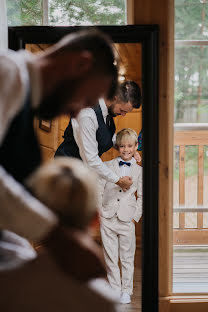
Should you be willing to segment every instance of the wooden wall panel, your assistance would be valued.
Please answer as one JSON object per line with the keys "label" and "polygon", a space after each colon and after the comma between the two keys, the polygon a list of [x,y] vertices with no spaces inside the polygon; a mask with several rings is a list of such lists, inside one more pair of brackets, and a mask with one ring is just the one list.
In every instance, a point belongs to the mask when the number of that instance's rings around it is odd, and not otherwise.
{"label": "wooden wall panel", "polygon": [[158,24],[160,32],[159,37],[159,140],[160,144],[159,149],[159,187],[160,191],[159,196],[159,296],[164,297],[169,296],[172,291],[172,201],[173,185],[172,181],[173,159],[173,134],[174,82],[174,0],[160,0],[156,1],[150,0],[134,0],[134,10],[135,14],[134,19],[134,24]]}
{"label": "wooden wall panel", "polygon": [[41,150],[43,159],[43,162],[47,161],[53,158],[54,156],[54,150],[46,147],[45,146],[41,146]]}
{"label": "wooden wall panel", "polygon": [[59,144],[59,120],[53,120],[52,123],[51,130],[48,132],[44,130],[39,127],[39,121],[37,118],[34,123],[34,127],[37,134],[40,145],[43,161],[49,160],[49,159],[53,158],[55,152]]}
{"label": "wooden wall panel", "polygon": [[142,71],[141,62],[141,58],[142,54],[141,45],[140,43],[118,43],[120,44],[115,44],[115,47],[119,56],[120,62],[120,74],[124,76],[126,80],[132,80],[136,82],[141,86],[141,80],[142,82],[141,75]]}

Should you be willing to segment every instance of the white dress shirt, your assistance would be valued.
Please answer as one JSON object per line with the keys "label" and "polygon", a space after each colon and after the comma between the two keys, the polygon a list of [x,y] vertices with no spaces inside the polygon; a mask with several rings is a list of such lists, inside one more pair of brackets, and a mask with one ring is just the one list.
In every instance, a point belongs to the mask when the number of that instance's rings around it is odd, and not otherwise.
{"label": "white dress shirt", "polygon": [[118,164],[121,161],[130,163],[130,166],[123,164],[125,165],[119,166],[120,176],[121,177],[127,176],[131,176],[131,168],[130,168],[135,162],[136,164],[136,160],[132,157],[132,159],[128,161],[123,160],[121,157],[118,157]]}
{"label": "white dress shirt", "polygon": [[[101,159],[98,154],[98,143],[96,139],[96,132],[98,128],[98,123],[96,115],[92,108],[87,108],[82,110],[79,114],[76,119],[72,119],[72,125],[74,137],[77,145],[78,145],[81,158],[86,163],[92,168],[103,178],[110,182],[114,183],[118,182],[119,178],[112,170],[111,171]],[[99,99],[99,103],[102,111],[103,117],[105,121],[108,114],[108,109],[103,99]],[[113,144],[115,140],[115,134],[113,138]]]}
{"label": "white dress shirt", "polygon": [[[41,203],[27,192],[25,188],[6,172],[2,166],[0,166],[0,229],[7,229],[27,238],[33,240],[39,240],[53,228],[57,222],[57,219],[53,213]],[[41,97],[41,85],[40,76],[37,70],[32,66],[34,57],[34,55],[26,51],[13,52],[15,51],[0,51],[0,146],[11,122],[21,109],[24,103],[28,90],[29,85],[32,98],[32,103],[33,107],[37,106]]]}

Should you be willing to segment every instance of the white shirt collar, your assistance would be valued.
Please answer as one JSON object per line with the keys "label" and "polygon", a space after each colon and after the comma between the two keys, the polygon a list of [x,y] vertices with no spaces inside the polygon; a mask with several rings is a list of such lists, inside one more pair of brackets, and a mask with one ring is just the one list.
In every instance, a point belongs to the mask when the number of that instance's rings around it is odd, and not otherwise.
{"label": "white shirt collar", "polygon": [[100,98],[99,101],[99,105],[100,105],[104,120],[106,121],[106,118],[108,114],[108,108],[103,98]]}

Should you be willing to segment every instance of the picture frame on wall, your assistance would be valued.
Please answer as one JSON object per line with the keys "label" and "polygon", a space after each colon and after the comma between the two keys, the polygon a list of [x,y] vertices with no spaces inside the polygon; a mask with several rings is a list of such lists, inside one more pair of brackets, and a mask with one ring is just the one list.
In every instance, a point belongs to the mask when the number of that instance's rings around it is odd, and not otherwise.
{"label": "picture frame on wall", "polygon": [[50,120],[39,119],[39,128],[47,132],[50,132],[51,130],[52,125],[52,121]]}

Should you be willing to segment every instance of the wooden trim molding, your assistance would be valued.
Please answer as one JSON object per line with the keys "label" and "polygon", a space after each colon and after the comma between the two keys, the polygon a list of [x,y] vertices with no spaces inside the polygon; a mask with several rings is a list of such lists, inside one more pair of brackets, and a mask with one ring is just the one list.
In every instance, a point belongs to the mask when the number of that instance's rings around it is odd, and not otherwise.
{"label": "wooden trim molding", "polygon": [[131,25],[135,24],[135,20],[134,7],[134,0],[126,0],[126,15],[127,25]]}
{"label": "wooden trim molding", "polygon": [[192,312],[196,312],[194,311],[200,312],[204,312],[208,311],[208,296],[196,296],[198,295],[193,296],[189,296],[185,295],[187,296],[179,296],[161,297],[159,301],[159,311],[162,312],[186,312],[184,311]]}
{"label": "wooden trim molding", "polygon": [[[160,0],[156,1],[152,0],[134,0],[135,23],[150,24],[158,24],[160,32],[159,35],[159,211],[158,209],[159,217],[159,298],[162,297],[170,296],[172,292],[172,223],[173,215],[172,211],[173,205],[173,144],[174,100],[174,0]],[[157,312],[157,307],[153,310]],[[161,309],[160,304],[158,309]]]}
{"label": "wooden trim molding", "polygon": [[202,245],[207,245],[208,243],[208,229],[187,229],[183,230],[179,229],[174,229],[173,232],[173,244],[178,245],[194,245],[194,244],[198,245],[200,241],[201,246]]}

